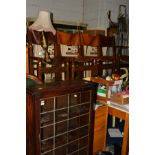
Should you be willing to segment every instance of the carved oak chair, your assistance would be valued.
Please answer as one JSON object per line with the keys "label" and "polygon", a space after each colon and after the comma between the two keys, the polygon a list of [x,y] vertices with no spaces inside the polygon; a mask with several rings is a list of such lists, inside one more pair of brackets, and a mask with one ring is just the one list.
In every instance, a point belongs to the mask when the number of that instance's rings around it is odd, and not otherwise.
{"label": "carved oak chair", "polygon": [[113,37],[100,35],[100,48],[101,48],[100,50],[101,54],[100,52],[100,57],[98,59],[98,66],[99,76],[101,76],[105,73],[102,72],[106,71],[109,71],[109,75],[110,74],[113,72],[115,72],[116,66],[116,53],[115,42],[115,38]]}
{"label": "carved oak chair", "polygon": [[97,35],[86,33],[80,33],[80,46],[79,57],[75,58],[72,67],[72,74],[73,79],[80,79],[88,77],[95,76],[98,74],[96,60],[98,58],[99,54],[99,35]]}

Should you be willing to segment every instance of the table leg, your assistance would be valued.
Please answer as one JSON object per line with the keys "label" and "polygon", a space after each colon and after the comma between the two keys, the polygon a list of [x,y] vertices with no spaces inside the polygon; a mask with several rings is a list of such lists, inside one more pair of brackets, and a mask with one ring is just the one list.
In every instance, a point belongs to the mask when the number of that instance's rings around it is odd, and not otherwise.
{"label": "table leg", "polygon": [[128,153],[129,147],[129,143],[128,145],[129,141],[129,115],[130,114],[126,113],[125,120],[124,131],[124,135],[123,139],[122,148],[121,155],[127,155]]}

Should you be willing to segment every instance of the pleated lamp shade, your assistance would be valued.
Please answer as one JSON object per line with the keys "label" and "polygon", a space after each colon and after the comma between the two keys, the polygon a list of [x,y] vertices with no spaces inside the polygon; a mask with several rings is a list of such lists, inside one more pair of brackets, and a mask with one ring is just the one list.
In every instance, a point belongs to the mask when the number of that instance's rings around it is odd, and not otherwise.
{"label": "pleated lamp shade", "polygon": [[56,31],[53,26],[51,20],[50,16],[50,12],[46,11],[40,11],[38,17],[35,22],[31,25],[29,27],[30,30],[43,31],[48,32],[52,32],[54,36],[56,33]]}

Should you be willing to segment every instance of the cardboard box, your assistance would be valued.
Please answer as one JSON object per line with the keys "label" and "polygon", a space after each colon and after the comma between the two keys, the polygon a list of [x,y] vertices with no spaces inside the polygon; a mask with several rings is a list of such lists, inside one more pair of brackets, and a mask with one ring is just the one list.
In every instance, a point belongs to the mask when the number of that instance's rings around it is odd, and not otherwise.
{"label": "cardboard box", "polygon": [[129,95],[124,95],[120,96],[116,95],[112,95],[114,96],[111,96],[110,101],[113,102],[120,104],[128,104],[129,102]]}

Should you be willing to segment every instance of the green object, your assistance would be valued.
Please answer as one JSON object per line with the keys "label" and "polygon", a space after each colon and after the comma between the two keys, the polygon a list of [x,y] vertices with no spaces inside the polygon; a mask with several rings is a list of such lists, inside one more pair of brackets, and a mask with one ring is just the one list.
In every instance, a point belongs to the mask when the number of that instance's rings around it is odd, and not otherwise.
{"label": "green object", "polygon": [[97,88],[97,95],[101,96],[106,97],[106,89]]}
{"label": "green object", "polygon": [[32,80],[33,79],[26,78],[26,87],[37,85],[36,81]]}

